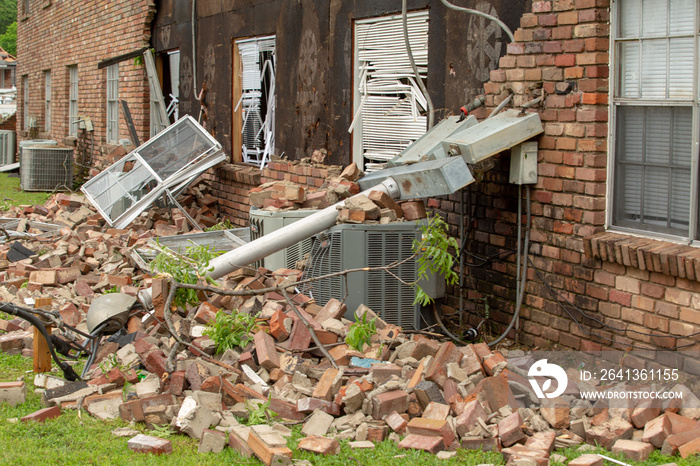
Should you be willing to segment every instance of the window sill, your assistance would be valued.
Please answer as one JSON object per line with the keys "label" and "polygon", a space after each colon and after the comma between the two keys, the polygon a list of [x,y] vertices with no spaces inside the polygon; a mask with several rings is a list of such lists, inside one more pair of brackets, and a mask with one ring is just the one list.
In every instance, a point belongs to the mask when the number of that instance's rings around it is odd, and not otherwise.
{"label": "window sill", "polygon": [[595,234],[584,239],[584,249],[587,256],[626,266],[677,277],[700,281],[700,249],[694,247],[663,241],[637,237],[618,233],[607,232]]}

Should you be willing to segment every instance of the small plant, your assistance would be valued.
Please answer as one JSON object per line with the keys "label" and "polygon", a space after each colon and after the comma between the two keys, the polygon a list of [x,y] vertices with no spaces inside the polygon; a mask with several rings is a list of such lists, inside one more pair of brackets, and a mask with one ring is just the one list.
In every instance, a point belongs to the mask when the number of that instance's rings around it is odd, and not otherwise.
{"label": "small plant", "polygon": [[120,290],[118,286],[115,285],[113,288],[105,290],[103,293],[103,294],[118,293],[119,293]]}
{"label": "small plant", "polygon": [[118,360],[116,354],[110,354],[101,362],[98,365],[102,373],[106,375],[112,368],[121,366]]}
{"label": "small plant", "polygon": [[244,402],[249,414],[245,424],[249,426],[264,424],[269,424],[272,420],[278,416],[278,414],[269,409],[271,402],[271,395],[265,402],[259,403],[247,400]]}
{"label": "small plant", "polygon": [[152,434],[158,437],[162,438],[166,438],[171,437],[176,432],[172,430],[168,424],[165,424],[161,426],[153,423],[153,427]]}
{"label": "small plant", "polygon": [[216,224],[204,230],[208,232],[213,231],[218,231],[232,229],[236,227],[231,223],[229,219],[224,219],[223,221]]}
{"label": "small plant", "polygon": [[[221,254],[212,250],[207,246],[198,245],[194,244],[186,248],[185,254],[176,254],[162,251],[155,258],[152,264],[154,271],[172,276],[177,282],[187,284],[196,284],[203,279],[212,284],[215,282],[205,275],[210,269],[209,264],[210,260]],[[174,304],[184,308],[189,304],[193,305],[199,303],[197,290],[180,288],[176,292],[174,300]]]}
{"label": "small plant", "polygon": [[214,321],[206,327],[203,333],[209,337],[216,343],[217,353],[222,353],[237,346],[244,347],[253,339],[253,334],[257,329],[256,316],[235,311],[233,311],[230,315],[218,310]]}
{"label": "small plant", "polygon": [[458,274],[452,269],[456,258],[449,252],[449,248],[459,249],[456,239],[447,235],[447,224],[440,215],[432,215],[422,229],[422,241],[415,240],[413,246],[413,252],[418,254],[418,266],[417,279],[414,283],[416,290],[416,296],[413,304],[418,303],[424,306],[429,304],[433,301],[417,283],[427,278],[429,273],[438,273],[444,277],[449,286],[458,282]]}
{"label": "small plant", "polygon": [[360,352],[365,344],[369,345],[371,343],[371,339],[373,335],[377,334],[376,323],[376,317],[369,320],[367,318],[367,311],[360,317],[355,312],[355,322],[350,327],[345,340],[348,345]]}

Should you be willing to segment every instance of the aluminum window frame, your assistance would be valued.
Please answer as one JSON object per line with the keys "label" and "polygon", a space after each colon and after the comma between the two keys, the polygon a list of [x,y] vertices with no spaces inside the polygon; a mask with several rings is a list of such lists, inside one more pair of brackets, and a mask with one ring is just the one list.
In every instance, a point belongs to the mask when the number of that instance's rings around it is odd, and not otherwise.
{"label": "aluminum window frame", "polygon": [[[241,60],[241,94],[234,110],[242,108],[241,135],[241,152],[244,163],[253,163],[263,169],[274,153],[276,132],[275,125],[276,106],[277,40],[276,35],[266,35],[234,40]],[[261,63],[260,58],[263,53],[270,53],[270,58]],[[265,107],[262,106],[263,98],[267,103]],[[256,56],[251,61],[250,56]]]}
{"label": "aluminum window frame", "polygon": [[[632,0],[611,0],[610,33],[610,54],[608,141],[608,151],[605,230],[614,231],[696,246],[700,246],[700,230],[698,226],[700,203],[699,195],[700,189],[699,171],[700,145],[700,94],[699,90],[700,72],[699,68],[700,40],[700,6],[695,2],[694,34],[674,34],[668,30],[666,34],[650,37],[644,37],[641,26],[639,37],[620,38],[620,31],[622,2]],[[664,107],[692,107],[692,127],[689,205],[688,219],[689,223],[687,235],[682,235],[655,230],[616,224],[614,220],[616,204],[616,157],[617,125],[619,121],[618,110],[623,107],[659,108]],[[669,98],[668,92],[664,98],[639,97],[635,98],[619,96],[619,91],[622,87],[620,56],[618,44],[664,39],[669,43],[667,50],[670,51],[670,38],[693,38],[693,90],[690,98]],[[672,15],[668,14],[666,20],[668,25]],[[666,3],[669,12],[671,8],[670,0]],[[640,58],[640,77],[642,72],[642,62]],[[638,93],[642,92],[641,79]],[[644,17],[640,14],[640,25]],[[669,61],[667,61],[667,71],[669,71]]]}
{"label": "aluminum window frame", "polygon": [[[185,115],[179,120],[91,179],[82,186],[81,190],[110,226],[120,229],[125,228],[144,210],[164,194],[173,198],[202,173],[225,159],[222,146],[189,115]],[[193,147],[188,151],[168,152],[162,149],[181,148],[184,143],[182,140],[174,144],[169,140],[183,135],[187,137],[187,128],[193,129],[190,134],[193,138]],[[129,204],[119,206],[115,215],[113,210],[124,198]],[[141,191],[138,198],[131,194],[137,191]],[[176,157],[167,157],[172,153]],[[199,143],[195,148],[194,143]]]}
{"label": "aluminum window frame", "polygon": [[69,90],[68,126],[68,136],[77,137],[78,131],[78,126],[77,122],[78,118],[78,102],[79,80],[78,65],[68,66]]}
{"label": "aluminum window frame", "polygon": [[30,123],[29,114],[29,79],[28,75],[22,75],[23,99],[23,130],[29,130],[29,121]]}

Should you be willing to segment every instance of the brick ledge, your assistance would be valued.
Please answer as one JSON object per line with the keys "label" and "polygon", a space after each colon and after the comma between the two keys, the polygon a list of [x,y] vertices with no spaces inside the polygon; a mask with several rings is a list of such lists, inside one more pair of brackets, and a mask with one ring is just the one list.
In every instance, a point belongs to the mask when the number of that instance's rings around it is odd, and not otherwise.
{"label": "brick ledge", "polygon": [[686,245],[681,245],[674,243],[631,236],[617,233],[606,232],[597,234],[584,238],[584,251],[587,256],[622,265],[682,278],[700,281],[700,249]]}

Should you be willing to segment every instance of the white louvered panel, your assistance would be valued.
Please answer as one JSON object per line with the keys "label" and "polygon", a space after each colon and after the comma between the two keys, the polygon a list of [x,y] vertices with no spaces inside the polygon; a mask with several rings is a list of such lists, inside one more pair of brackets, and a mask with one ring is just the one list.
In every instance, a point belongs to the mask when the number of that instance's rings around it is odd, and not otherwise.
{"label": "white louvered panel", "polygon": [[668,4],[668,0],[642,0],[642,33],[643,37],[659,37],[667,34],[667,25],[669,9]]}
{"label": "white louvered panel", "polygon": [[620,66],[619,96],[625,98],[638,98],[640,95],[640,45],[638,41],[626,42],[619,44]]}
{"label": "white louvered panel", "polygon": [[693,93],[693,83],[694,55],[693,38],[670,38],[670,60],[668,98],[673,99],[692,99]]}
{"label": "white louvered panel", "polygon": [[695,9],[697,4],[697,0],[672,0],[670,7],[670,35],[681,34],[693,34],[694,30]]}
{"label": "white louvered panel", "polygon": [[[356,45],[359,62],[360,81],[358,87],[363,104],[359,114],[362,126],[362,147],[366,171],[371,171],[381,167],[382,163],[392,158],[425,132],[427,118],[421,115],[428,105],[415,79],[403,38],[403,27],[400,15],[356,22]],[[409,41],[415,62],[422,80],[427,78],[428,44],[428,12],[409,13],[407,22]]]}
{"label": "white louvered panel", "polygon": [[635,38],[639,37],[641,14],[641,1],[623,1],[620,5],[620,15],[618,37],[621,38]]}
{"label": "white louvered panel", "polygon": [[666,98],[667,85],[668,81],[668,43],[666,39],[661,39],[657,40],[646,40],[642,42],[642,71],[641,76],[642,98],[661,99]]}

